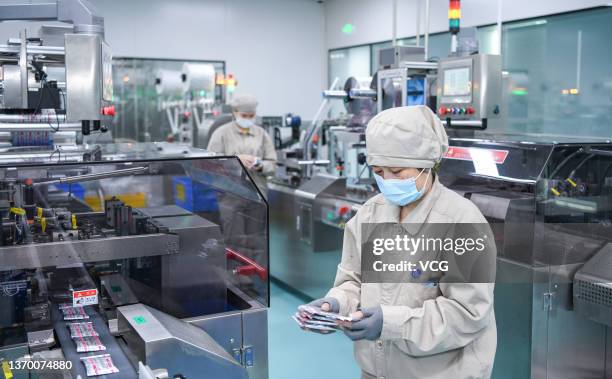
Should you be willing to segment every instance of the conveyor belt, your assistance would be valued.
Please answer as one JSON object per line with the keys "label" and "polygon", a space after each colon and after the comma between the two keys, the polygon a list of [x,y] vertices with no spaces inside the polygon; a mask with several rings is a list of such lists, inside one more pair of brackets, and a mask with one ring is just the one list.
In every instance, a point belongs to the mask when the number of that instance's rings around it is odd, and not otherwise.
{"label": "conveyor belt", "polygon": [[73,321],[64,321],[63,316],[57,305],[53,305],[52,315],[55,329],[65,358],[73,363],[72,374],[75,379],[80,375],[82,379],[86,379],[87,377],[85,366],[81,363],[80,358],[90,355],[110,354],[112,358],[114,365],[119,369],[119,373],[114,374],[98,376],[94,378],[123,379],[138,379],[138,374],[115,339],[110,333],[108,326],[102,318],[93,307],[85,307],[86,313],[91,317],[87,321],[93,322],[94,328],[100,336],[99,338],[106,347],[106,351],[86,353],[77,353],[75,344],[71,337],[67,325],[70,322],[79,322],[79,320]]}

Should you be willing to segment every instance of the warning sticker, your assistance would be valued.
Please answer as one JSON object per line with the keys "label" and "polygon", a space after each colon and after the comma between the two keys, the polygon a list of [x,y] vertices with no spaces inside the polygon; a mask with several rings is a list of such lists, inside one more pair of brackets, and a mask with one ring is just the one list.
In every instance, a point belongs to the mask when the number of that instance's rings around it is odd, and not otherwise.
{"label": "warning sticker", "polygon": [[473,161],[475,155],[480,158],[484,155],[480,153],[486,153],[486,156],[490,157],[491,161],[497,164],[503,164],[508,156],[509,150],[482,149],[484,148],[470,148],[453,146],[449,146],[447,153],[445,154],[445,158],[450,159]]}
{"label": "warning sticker", "polygon": [[73,306],[79,307],[98,304],[98,289],[89,289],[86,290],[73,291],[72,297],[73,299]]}

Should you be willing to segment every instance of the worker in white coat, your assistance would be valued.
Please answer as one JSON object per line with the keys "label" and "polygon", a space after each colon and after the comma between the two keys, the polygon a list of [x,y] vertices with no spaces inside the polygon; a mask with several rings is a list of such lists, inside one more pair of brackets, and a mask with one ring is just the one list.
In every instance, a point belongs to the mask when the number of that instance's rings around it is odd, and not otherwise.
{"label": "worker in white coat", "polygon": [[[473,203],[450,190],[440,183],[434,171],[448,148],[448,138],[440,121],[428,107],[418,106],[389,109],[380,113],[369,122],[366,133],[367,162],[372,168],[381,193],[367,201],[346,225],[342,257],[333,287],[323,299],[316,300],[310,304],[343,315],[350,315],[360,321],[345,324],[345,333],[354,341],[355,357],[362,371],[362,379],[445,379],[490,378],[497,342],[493,302],[494,283],[447,283],[443,281],[433,286],[412,282],[408,279],[403,283],[363,283],[361,272],[361,240],[362,226],[367,223],[426,224],[431,223],[466,224],[477,223],[488,226],[482,214]],[[487,262],[488,269],[495,273],[495,246]]]}
{"label": "worker in white coat", "polygon": [[218,128],[212,135],[207,148],[209,151],[227,155],[236,155],[248,170],[262,193],[265,197],[267,192],[266,177],[275,174],[277,157],[272,139],[266,131],[260,126],[255,124],[256,113],[258,102],[254,96],[244,94],[235,96],[231,104],[234,120]]}

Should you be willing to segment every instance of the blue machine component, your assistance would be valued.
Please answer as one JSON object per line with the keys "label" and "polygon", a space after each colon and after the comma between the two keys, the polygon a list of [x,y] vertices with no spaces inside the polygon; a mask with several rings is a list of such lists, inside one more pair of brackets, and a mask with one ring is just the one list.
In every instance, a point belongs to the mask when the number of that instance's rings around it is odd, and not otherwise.
{"label": "blue machine component", "polygon": [[195,181],[188,177],[173,177],[173,189],[175,204],[191,212],[217,212],[219,207],[215,190],[205,184]]}
{"label": "blue machine component", "polygon": [[407,85],[407,104],[405,104],[409,106],[418,105],[426,105],[425,90],[425,78],[415,78],[408,80]]}
{"label": "blue machine component", "polygon": [[301,117],[290,113],[285,116],[285,126],[290,127],[300,127],[302,122]]}
{"label": "blue machine component", "polygon": [[70,184],[58,184],[54,185],[55,188],[60,191],[69,193],[73,196],[82,200],[84,199],[85,195],[85,190],[84,186],[78,183],[72,183]]}
{"label": "blue machine component", "polygon": [[25,131],[21,132],[11,132],[11,142],[13,146],[49,146],[53,144],[52,135],[50,131]]}

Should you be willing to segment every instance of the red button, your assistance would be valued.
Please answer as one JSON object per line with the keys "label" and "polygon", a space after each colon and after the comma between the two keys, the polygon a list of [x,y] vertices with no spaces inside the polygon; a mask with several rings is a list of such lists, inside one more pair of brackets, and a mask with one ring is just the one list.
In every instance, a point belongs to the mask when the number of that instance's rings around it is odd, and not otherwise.
{"label": "red button", "polygon": [[109,116],[115,116],[116,112],[115,111],[115,106],[109,106],[107,107],[103,107],[102,110],[102,115]]}
{"label": "red button", "polygon": [[339,210],[339,214],[342,216],[348,213],[350,209],[348,206],[342,206]]}
{"label": "red button", "polygon": [[442,115],[446,114],[446,108],[442,107],[440,107],[438,112],[440,112],[438,113]]}
{"label": "red button", "polygon": [[468,107],[467,110],[467,114],[474,114],[475,112],[474,108],[472,107]]}

